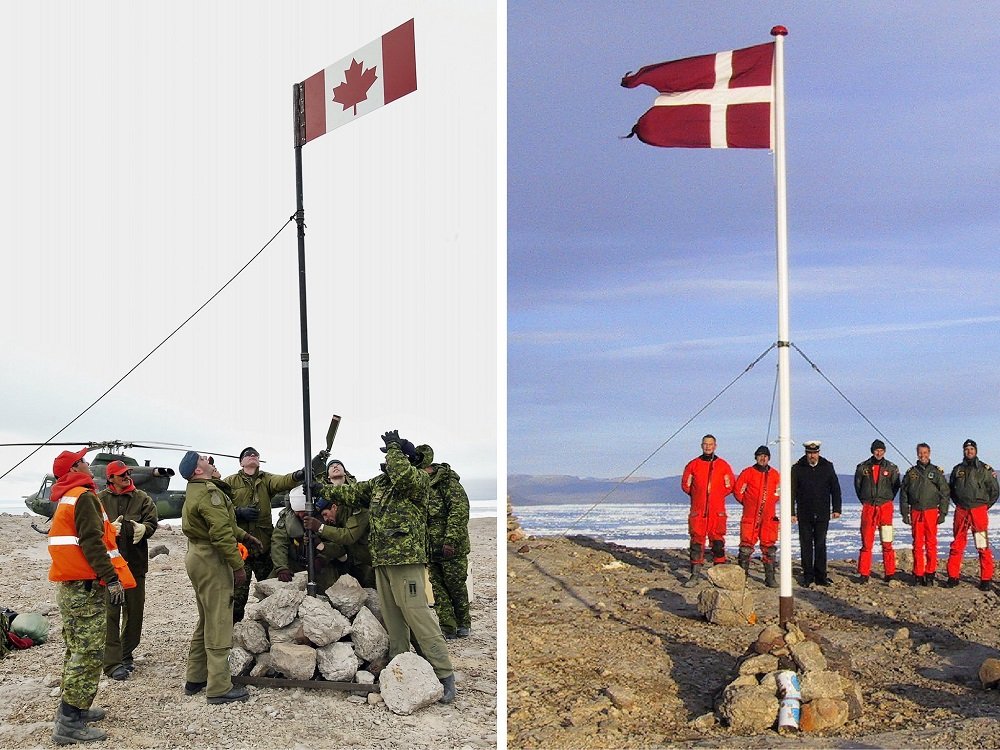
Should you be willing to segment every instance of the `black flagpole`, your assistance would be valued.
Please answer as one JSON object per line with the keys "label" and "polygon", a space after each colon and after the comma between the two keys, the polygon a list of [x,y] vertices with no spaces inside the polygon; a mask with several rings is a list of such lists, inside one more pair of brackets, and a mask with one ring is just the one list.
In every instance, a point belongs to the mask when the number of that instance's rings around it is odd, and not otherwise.
{"label": "black flagpole", "polygon": [[[296,181],[296,212],[299,278],[303,419],[304,471],[311,474],[311,444],[309,366],[306,290],[304,207],[302,169],[302,146],[305,141],[304,84],[293,84],[293,108],[294,150]],[[313,533],[306,529],[307,563],[308,567],[307,592],[308,596],[316,596]],[[304,478],[304,485],[306,502],[305,507],[307,515],[312,515],[314,507],[311,491],[310,475]]]}

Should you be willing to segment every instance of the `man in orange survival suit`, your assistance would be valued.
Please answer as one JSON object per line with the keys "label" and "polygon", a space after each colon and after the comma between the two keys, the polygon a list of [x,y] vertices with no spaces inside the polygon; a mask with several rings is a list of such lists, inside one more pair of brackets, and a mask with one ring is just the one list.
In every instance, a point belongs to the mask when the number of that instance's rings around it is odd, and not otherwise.
{"label": "man in orange survival suit", "polygon": [[689,588],[696,585],[704,559],[705,538],[710,540],[714,564],[726,563],[724,547],[727,520],[725,498],[734,491],[735,477],[729,464],[723,459],[715,455],[716,439],[710,433],[702,438],[702,454],[688,463],[683,472],[681,483],[683,491],[691,497],[691,506],[688,523],[691,541],[690,546],[691,575],[684,585]]}
{"label": "man in orange survival suit", "polygon": [[860,527],[862,542],[857,564],[860,584],[868,583],[872,565],[872,550],[874,542],[875,529],[878,528],[882,549],[885,581],[891,581],[896,573],[895,554],[893,546],[893,501],[901,483],[898,467],[892,462],[885,459],[886,448],[883,441],[876,439],[870,444],[871,458],[857,465],[854,480],[855,492],[862,505],[862,511]]}
{"label": "man in orange survival suit", "polygon": [[48,535],[48,549],[52,561],[48,579],[58,583],[57,595],[62,623],[62,633],[66,648],[62,678],[62,699],[57,713],[52,738],[58,745],[107,739],[107,732],[87,726],[87,722],[105,719],[106,713],[102,708],[91,708],[101,677],[107,625],[107,605],[120,606],[125,603],[125,589],[135,587],[135,581],[115,543],[116,532],[99,500],[90,465],[84,458],[88,448],[76,452],[64,451],[53,462],[53,473],[57,480],[51,490],[51,501],[58,502]]}
{"label": "man in orange survival suit", "polygon": [[977,458],[978,449],[975,440],[968,439],[963,444],[964,460],[953,468],[949,482],[951,498],[955,504],[955,514],[953,524],[954,539],[950,547],[947,569],[948,573],[947,588],[958,586],[962,559],[967,543],[967,536],[970,529],[973,533],[974,543],[979,556],[980,566],[980,590],[989,591],[994,569],[994,562],[988,539],[988,512],[1000,495],[996,473],[992,467]]}
{"label": "man in orange survival suit", "polygon": [[770,450],[766,445],[760,445],[755,452],[755,463],[742,471],[735,483],[734,497],[743,507],[740,531],[739,565],[747,572],[751,555],[758,540],[760,541],[766,586],[773,588],[777,586],[775,579],[776,547],[779,527],[776,506],[779,495],[780,473],[769,466]]}

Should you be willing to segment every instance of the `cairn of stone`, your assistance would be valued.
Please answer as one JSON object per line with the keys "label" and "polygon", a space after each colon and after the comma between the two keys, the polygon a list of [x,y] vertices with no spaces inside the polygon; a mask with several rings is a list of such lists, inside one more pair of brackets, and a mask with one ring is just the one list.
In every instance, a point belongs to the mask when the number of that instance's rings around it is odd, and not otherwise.
{"label": "cairn of stone", "polygon": [[508,495],[507,502],[507,535],[508,541],[514,543],[522,541],[526,539],[527,535],[523,530],[518,519],[513,513],[510,497]]}
{"label": "cairn of stone", "polygon": [[[798,728],[802,732],[822,732],[836,729],[862,716],[863,702],[859,685],[853,680],[830,668],[820,645],[811,634],[807,635],[794,623],[766,626],[738,663],[736,677],[722,692],[716,706],[716,715],[722,723],[740,733],[756,733],[776,728],[782,694],[777,673],[788,670],[796,673],[801,693],[801,705]],[[783,726],[782,732],[791,729]]]}
{"label": "cairn of stone", "polygon": [[755,612],[753,595],[747,587],[747,576],[739,565],[726,564],[712,566],[705,574],[705,578],[712,584],[711,588],[701,590],[698,599],[698,609],[710,623],[726,626],[736,626],[756,623],[757,617]]}
{"label": "cairn of stone", "polygon": [[431,665],[415,654],[400,655],[388,662],[389,640],[380,609],[376,590],[363,588],[351,575],[343,575],[320,596],[306,596],[307,573],[301,571],[288,583],[272,579],[257,582],[255,592],[259,602],[247,606],[245,619],[233,626],[233,645],[229,658],[232,674],[305,680],[321,680],[373,685],[378,678],[381,691],[383,671],[392,688],[384,698],[388,708],[396,713],[406,714],[436,701],[443,693],[441,683],[427,680],[427,670],[433,678]]}

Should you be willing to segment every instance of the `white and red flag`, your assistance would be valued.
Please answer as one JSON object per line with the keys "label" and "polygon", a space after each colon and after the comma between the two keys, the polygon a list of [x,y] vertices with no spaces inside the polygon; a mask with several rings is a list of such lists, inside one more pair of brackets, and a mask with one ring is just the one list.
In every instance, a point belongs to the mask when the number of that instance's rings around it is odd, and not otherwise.
{"label": "white and red flag", "polygon": [[630,89],[642,84],[651,85],[660,93],[653,106],[638,120],[629,136],[635,135],[643,142],[653,146],[699,148],[774,148],[773,114],[774,104],[774,42],[751,47],[650,65],[623,77],[621,85]]}
{"label": "white and red flag", "polygon": [[417,86],[415,58],[414,21],[410,20],[362,47],[350,55],[309,77],[303,84],[304,89],[305,131],[303,143],[311,140],[416,90]]}

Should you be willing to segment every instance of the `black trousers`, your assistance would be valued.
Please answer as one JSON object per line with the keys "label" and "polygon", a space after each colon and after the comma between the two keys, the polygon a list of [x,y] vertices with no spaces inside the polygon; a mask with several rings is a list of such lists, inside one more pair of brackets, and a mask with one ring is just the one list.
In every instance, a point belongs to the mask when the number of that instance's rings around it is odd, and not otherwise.
{"label": "black trousers", "polygon": [[801,562],[804,577],[806,584],[819,580],[825,580],[827,576],[827,559],[826,538],[830,520],[829,515],[821,516],[807,516],[799,515],[798,520]]}

